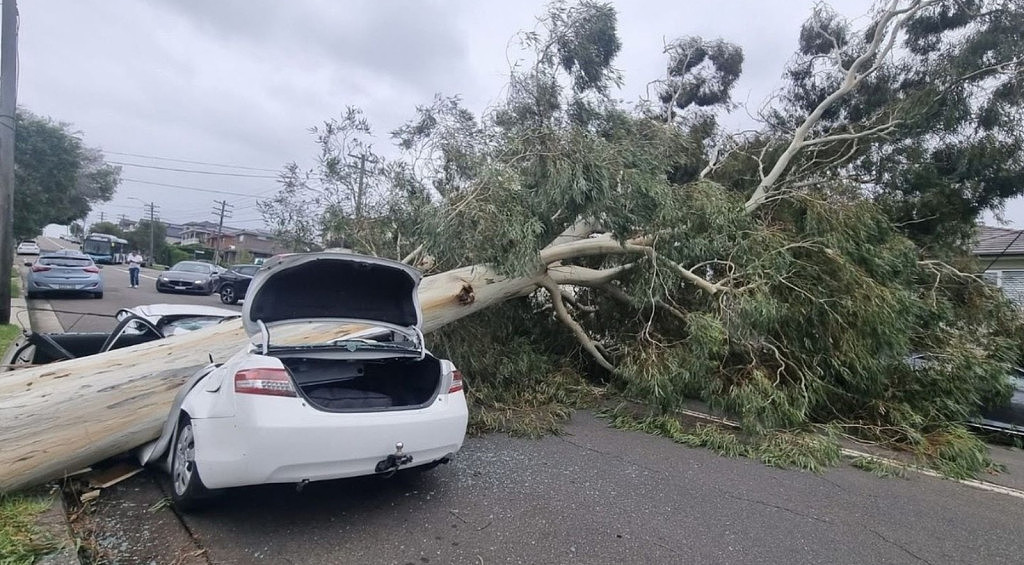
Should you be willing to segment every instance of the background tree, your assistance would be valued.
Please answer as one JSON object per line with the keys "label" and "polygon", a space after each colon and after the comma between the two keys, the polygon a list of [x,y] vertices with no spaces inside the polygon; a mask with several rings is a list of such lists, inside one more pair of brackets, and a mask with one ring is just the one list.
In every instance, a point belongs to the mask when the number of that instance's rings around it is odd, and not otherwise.
{"label": "background tree", "polygon": [[132,230],[125,232],[123,236],[129,243],[129,249],[139,250],[144,255],[149,256],[151,237],[153,244],[153,256],[151,259],[155,260],[166,256],[167,254],[165,249],[168,245],[166,241],[166,225],[159,221],[153,222],[151,232],[151,225],[149,219],[141,219]]}
{"label": "background tree", "polygon": [[87,215],[93,203],[110,200],[120,180],[120,168],[106,164],[100,151],[84,145],[79,134],[71,130],[70,124],[58,122],[20,108],[17,113],[17,129],[15,151],[14,236],[20,238],[37,235],[49,223],[68,224]]}
{"label": "background tree", "polygon": [[125,232],[115,223],[105,221],[103,222],[98,222],[91,225],[89,229],[89,233],[99,233],[116,236],[116,237],[125,238]]}
{"label": "background tree", "polygon": [[[1024,193],[1024,131],[1021,127],[1022,78],[1024,9],[1019,2],[984,0],[956,1],[885,2],[875,13],[873,26],[855,31],[850,22],[825,5],[819,5],[801,29],[798,53],[786,73],[787,81],[776,102],[765,109],[765,129],[746,139],[737,157],[763,162],[778,156],[775,167],[756,179],[760,183],[806,186],[840,176],[853,182],[885,210],[901,230],[930,252],[947,254],[973,237],[974,222],[984,211],[999,211],[1007,199]],[[760,201],[766,194],[759,186],[749,202]],[[722,182],[734,184],[735,180],[719,177]]]}

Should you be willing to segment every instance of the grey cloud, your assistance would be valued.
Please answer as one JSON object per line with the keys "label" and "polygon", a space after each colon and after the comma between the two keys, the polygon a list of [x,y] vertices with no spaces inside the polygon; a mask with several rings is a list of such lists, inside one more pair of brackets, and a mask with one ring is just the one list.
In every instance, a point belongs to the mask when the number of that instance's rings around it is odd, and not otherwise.
{"label": "grey cloud", "polygon": [[333,66],[354,67],[387,77],[415,91],[430,93],[464,72],[468,47],[450,15],[435,2],[379,2],[371,0],[338,2],[310,0],[284,2],[240,0],[209,2],[202,0],[154,0],[169,12],[185,17],[207,36],[240,43],[257,58],[269,53],[288,54],[300,65],[316,62]]}

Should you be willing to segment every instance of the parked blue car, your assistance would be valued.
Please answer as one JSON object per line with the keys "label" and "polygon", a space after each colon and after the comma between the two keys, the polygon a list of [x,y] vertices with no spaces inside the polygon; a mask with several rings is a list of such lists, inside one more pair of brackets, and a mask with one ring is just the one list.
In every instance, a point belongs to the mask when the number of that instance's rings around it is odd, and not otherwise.
{"label": "parked blue car", "polygon": [[99,268],[89,256],[73,250],[66,250],[42,254],[32,265],[26,280],[27,298],[39,298],[45,294],[64,293],[87,294],[97,299],[102,299],[104,288]]}

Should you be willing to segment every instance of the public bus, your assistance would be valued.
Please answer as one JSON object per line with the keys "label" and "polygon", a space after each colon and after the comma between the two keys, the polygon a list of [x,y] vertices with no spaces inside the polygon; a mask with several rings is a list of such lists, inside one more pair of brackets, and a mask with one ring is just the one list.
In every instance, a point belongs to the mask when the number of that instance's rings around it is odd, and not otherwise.
{"label": "public bus", "polygon": [[84,238],[82,246],[82,251],[93,259],[94,262],[108,264],[122,264],[126,262],[128,250],[128,242],[121,238],[111,235],[99,233],[92,233]]}

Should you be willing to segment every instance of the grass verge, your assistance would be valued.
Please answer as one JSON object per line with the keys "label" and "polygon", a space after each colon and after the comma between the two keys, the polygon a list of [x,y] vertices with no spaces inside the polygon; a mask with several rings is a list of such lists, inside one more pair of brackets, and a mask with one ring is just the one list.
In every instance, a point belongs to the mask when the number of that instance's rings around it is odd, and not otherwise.
{"label": "grass verge", "polygon": [[0,565],[28,565],[34,563],[41,557],[57,550],[60,546],[59,542],[36,526],[37,516],[47,510],[53,502],[51,497],[39,494],[17,494],[13,495],[0,495]]}

